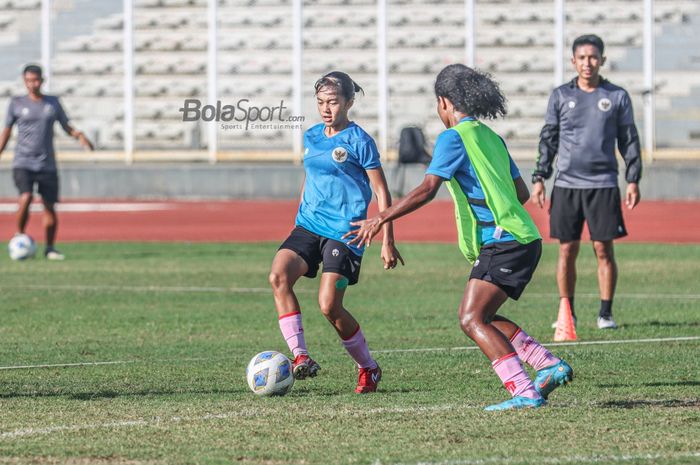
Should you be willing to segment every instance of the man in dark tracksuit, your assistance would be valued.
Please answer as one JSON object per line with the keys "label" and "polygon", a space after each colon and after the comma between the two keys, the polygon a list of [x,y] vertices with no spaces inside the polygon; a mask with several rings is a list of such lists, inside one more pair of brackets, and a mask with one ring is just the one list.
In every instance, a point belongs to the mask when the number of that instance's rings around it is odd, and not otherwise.
{"label": "man in dark tracksuit", "polygon": [[66,133],[77,139],[84,148],[92,150],[93,146],[83,133],[73,128],[57,97],[42,94],[41,87],[43,81],[41,67],[34,65],[27,65],[23,72],[23,78],[28,94],[24,96],[16,96],[11,99],[6,116],[4,128],[0,132],[0,154],[2,153],[11,135],[12,127],[18,125],[16,148],[12,164],[14,180],[20,195],[17,221],[19,234],[24,233],[28,219],[35,185],[42,198],[44,209],[44,225],[46,233],[46,242],[45,257],[50,260],[63,260],[64,256],[54,248],[57,226],[57,217],[54,205],[59,201],[59,185],[53,140],[53,125],[57,120]]}
{"label": "man in dark tracksuit", "polygon": [[627,187],[625,201],[627,208],[633,209],[640,200],[638,184],[642,170],[639,141],[630,98],[625,90],[600,77],[599,70],[605,61],[603,40],[594,35],[580,36],[574,41],[572,62],[578,74],[572,81],[554,90],[550,97],[544,126],[540,134],[539,155],[532,181],[534,185],[531,200],[542,208],[545,202],[544,179],[551,177],[553,159],[557,156],[557,172],[551,197],[550,218],[550,236],[561,241],[557,271],[557,282],[561,299],[568,299],[573,313],[576,276],[575,261],[579,251],[583,222],[587,222],[598,264],[598,275],[601,303],[597,324],[599,329],[613,329],[617,327],[612,315],[612,304],[617,278],[617,268],[614,257],[613,240],[627,235],[621,210],[615,142],[625,162]]}

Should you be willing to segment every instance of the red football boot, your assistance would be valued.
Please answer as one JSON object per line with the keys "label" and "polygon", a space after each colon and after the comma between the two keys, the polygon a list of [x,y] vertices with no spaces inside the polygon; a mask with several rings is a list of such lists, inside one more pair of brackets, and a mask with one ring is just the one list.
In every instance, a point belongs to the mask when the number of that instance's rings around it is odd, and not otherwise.
{"label": "red football boot", "polygon": [[313,360],[306,354],[301,354],[296,356],[293,362],[293,377],[298,380],[302,380],[308,377],[315,377],[318,371],[321,368],[318,363]]}
{"label": "red football boot", "polygon": [[358,384],[355,390],[356,393],[365,393],[376,392],[378,384],[381,379],[382,373],[381,369],[378,365],[375,369],[361,368],[359,369]]}

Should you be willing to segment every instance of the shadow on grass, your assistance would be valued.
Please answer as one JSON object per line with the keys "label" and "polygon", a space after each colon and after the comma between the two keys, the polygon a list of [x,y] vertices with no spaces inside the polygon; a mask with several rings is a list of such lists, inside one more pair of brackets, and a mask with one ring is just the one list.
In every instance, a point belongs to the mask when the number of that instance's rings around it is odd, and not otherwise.
{"label": "shadow on grass", "polygon": [[610,388],[631,387],[635,386],[656,387],[666,387],[689,386],[700,386],[700,381],[688,380],[690,381],[656,382],[645,383],[641,383],[613,384],[599,384],[598,387],[603,388]]}
{"label": "shadow on grass", "polygon": [[684,407],[700,407],[700,399],[687,399],[683,400],[677,399],[671,399],[669,400],[624,400],[604,402],[600,405],[602,408],[621,409],[628,409],[650,407],[679,408]]}
{"label": "shadow on grass", "polygon": [[232,247],[222,246],[221,248],[203,249],[198,247],[192,248],[187,246],[191,244],[184,244],[178,249],[176,255],[173,248],[163,247],[158,243],[153,243],[151,248],[143,250],[126,251],[116,250],[101,250],[92,255],[90,258],[127,260],[137,260],[157,258],[171,258],[175,257],[179,259],[187,257],[203,258],[206,257],[221,257],[223,256],[236,257],[244,256],[241,252]]}
{"label": "shadow on grass", "polygon": [[[317,397],[327,397],[358,396],[354,391],[354,387],[340,389],[326,388],[322,389],[316,388],[302,389],[294,390],[286,397],[302,397],[310,395]],[[424,389],[414,388],[385,388],[380,386],[380,387],[376,394],[390,394],[394,395],[423,393],[428,391]]]}
{"label": "shadow on grass", "polygon": [[619,328],[646,327],[666,328],[685,327],[700,327],[700,322],[696,321],[688,322],[678,322],[662,321],[654,320],[652,321],[647,321],[627,323],[621,324]]}

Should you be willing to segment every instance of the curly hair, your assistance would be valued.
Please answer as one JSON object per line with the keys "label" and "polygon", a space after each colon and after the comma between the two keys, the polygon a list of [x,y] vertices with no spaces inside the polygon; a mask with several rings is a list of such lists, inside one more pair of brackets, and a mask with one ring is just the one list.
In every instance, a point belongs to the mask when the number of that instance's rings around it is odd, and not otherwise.
{"label": "curly hair", "polygon": [[443,97],[448,99],[460,113],[480,119],[492,119],[507,115],[506,100],[498,85],[489,74],[478,71],[461,64],[453,64],[444,68],[438,75],[435,85],[435,91],[436,97]]}
{"label": "curly hair", "polygon": [[314,86],[315,94],[318,94],[324,87],[331,87],[336,89],[348,101],[353,99],[356,92],[361,92],[364,96],[364,90],[346,73],[339,71],[333,71],[326,74],[318,80],[316,82]]}

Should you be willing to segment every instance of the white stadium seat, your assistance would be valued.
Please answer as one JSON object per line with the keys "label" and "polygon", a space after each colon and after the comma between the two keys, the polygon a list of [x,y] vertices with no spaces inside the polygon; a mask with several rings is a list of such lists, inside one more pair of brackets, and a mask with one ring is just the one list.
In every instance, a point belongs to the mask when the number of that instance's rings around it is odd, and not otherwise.
{"label": "white stadium seat", "polygon": [[[190,129],[160,123],[179,117],[173,103],[187,97],[204,97],[207,93],[207,0],[135,0],[134,29],[136,85],[136,119],[153,124],[139,128],[138,139],[146,146],[186,143]],[[553,86],[553,7],[545,0],[476,0],[477,67],[492,73],[509,99],[510,116],[499,126],[508,138],[530,142],[536,139],[548,96]],[[433,121],[433,87],[435,74],[447,64],[464,61],[464,0],[388,0],[389,91],[391,100],[390,135],[394,138],[401,124]],[[267,104],[278,98],[290,99],[292,88],[292,0],[218,0],[218,56],[219,92],[222,98],[253,98]],[[367,126],[376,129],[377,64],[376,0],[304,0],[303,62],[304,98],[313,112],[311,84],[323,73],[338,68],[348,72],[367,90],[366,100],[352,112]],[[76,100],[70,109],[72,118],[90,120],[94,112],[89,102],[113,102],[103,121],[123,116],[123,110],[117,111],[123,90],[122,15],[116,7],[93,21],[84,34],[59,33],[54,47],[52,91]],[[619,0],[603,1],[566,0],[567,44],[580,34],[589,31],[600,34],[608,45],[608,72],[638,98],[644,89],[640,73],[623,72],[624,80],[618,79],[619,69],[629,69],[629,63],[621,63],[630,47],[641,47],[641,0]],[[42,0],[0,0],[0,42],[12,44],[27,26],[27,18],[36,16]],[[700,13],[700,3],[694,0],[656,0],[655,11],[658,31]],[[258,133],[221,135],[233,146],[265,147],[265,141],[289,141],[289,133]],[[0,99],[24,91],[21,82],[0,82]],[[104,124],[101,139],[115,142],[121,135],[119,125]],[[700,78],[673,89],[680,95],[694,85],[700,87]],[[57,11],[72,7],[56,4]]]}
{"label": "white stadium seat", "polygon": [[122,14],[115,14],[103,18],[99,18],[95,21],[94,25],[96,30],[121,30],[123,27],[123,18]]}

